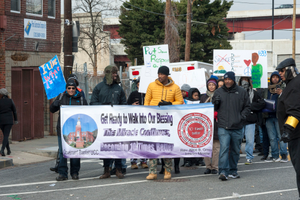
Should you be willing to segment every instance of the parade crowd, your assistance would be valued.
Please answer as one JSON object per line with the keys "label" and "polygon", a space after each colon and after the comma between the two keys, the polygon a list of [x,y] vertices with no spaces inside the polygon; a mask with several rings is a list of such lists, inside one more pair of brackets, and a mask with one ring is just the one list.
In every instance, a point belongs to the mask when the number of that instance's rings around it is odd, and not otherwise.
{"label": "parade crowd", "polygon": [[[203,165],[207,167],[203,174],[217,174],[219,179],[223,181],[239,178],[237,165],[240,158],[242,141],[245,140],[246,165],[252,165],[255,152],[266,162],[279,162],[284,163],[288,162],[288,153],[297,175],[297,181],[298,191],[300,191],[300,129],[298,125],[300,118],[300,77],[294,59],[290,58],[281,62],[270,76],[268,88],[253,88],[253,82],[251,77],[235,77],[235,73],[230,71],[226,73],[222,79],[212,75],[206,82],[207,90],[205,94],[201,94],[197,88],[192,88],[187,84],[183,84],[181,88],[171,79],[168,66],[161,66],[158,70],[158,78],[149,84],[146,94],[138,93],[139,79],[135,80],[136,90],[131,93],[127,99],[121,86],[117,66],[107,66],[104,71],[105,75],[104,79],[94,88],[89,105],[124,105],[167,106],[185,104],[190,102],[209,103],[214,104],[214,129],[212,154],[211,158],[183,158],[183,166],[187,167]],[[0,153],[5,157],[5,147],[8,155],[11,151],[8,142],[8,136],[13,123],[12,113],[17,124],[17,118],[15,108],[5,89],[0,89],[0,127],[5,135]],[[60,94],[51,105],[49,110],[53,113],[59,111],[61,105],[88,105],[83,91],[79,88],[76,75],[72,74],[67,80],[66,91]],[[159,173],[164,174],[164,179],[171,179],[172,163],[172,158],[156,159],[148,159],[140,159],[140,168],[149,168],[149,174],[145,179],[150,180],[157,179],[157,166],[159,163],[162,167]],[[113,173],[120,179],[126,174],[126,159],[103,159],[104,165],[104,172],[100,179],[110,178]],[[56,166],[50,169],[58,173],[57,181],[68,180],[68,172],[67,159],[63,157],[61,135],[61,128],[60,119],[58,119],[57,130],[59,148]],[[70,174],[73,180],[79,179],[80,158],[70,158]],[[180,173],[180,158],[174,158],[174,170],[176,174]],[[138,169],[138,159],[131,158],[131,169]]]}

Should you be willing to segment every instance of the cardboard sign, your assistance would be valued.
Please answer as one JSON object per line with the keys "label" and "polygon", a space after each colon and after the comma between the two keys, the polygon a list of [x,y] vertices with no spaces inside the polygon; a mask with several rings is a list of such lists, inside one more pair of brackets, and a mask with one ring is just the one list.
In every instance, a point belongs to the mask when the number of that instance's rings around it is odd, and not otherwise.
{"label": "cardboard sign", "polygon": [[168,45],[157,45],[153,46],[144,46],[143,48],[144,62],[144,67],[142,67],[141,72],[141,77],[140,81],[139,92],[144,93],[146,93],[148,85],[152,82],[157,78],[157,72],[159,67],[161,66],[165,66],[169,67],[169,56]]}
{"label": "cardboard sign", "polygon": [[235,72],[235,76],[252,77],[253,88],[267,88],[268,84],[267,79],[268,79],[267,68],[267,50],[214,50],[213,61],[214,70],[213,74],[217,76],[223,76],[226,72],[231,71]]}
{"label": "cardboard sign", "polygon": [[39,69],[42,79],[46,93],[48,99],[51,99],[57,96],[61,93],[65,91],[66,87],[66,84],[61,68],[57,55],[55,57],[50,60],[50,61],[39,67]]}

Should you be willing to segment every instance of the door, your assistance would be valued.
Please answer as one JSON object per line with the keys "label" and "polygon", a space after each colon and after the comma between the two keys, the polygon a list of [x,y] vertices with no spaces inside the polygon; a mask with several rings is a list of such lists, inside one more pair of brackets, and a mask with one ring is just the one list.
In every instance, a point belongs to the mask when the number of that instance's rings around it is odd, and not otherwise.
{"label": "door", "polygon": [[26,68],[12,68],[12,98],[15,103],[20,124],[13,126],[12,139],[17,141],[29,139],[40,138],[44,136],[44,94],[42,81],[39,72],[38,67],[30,67]]}

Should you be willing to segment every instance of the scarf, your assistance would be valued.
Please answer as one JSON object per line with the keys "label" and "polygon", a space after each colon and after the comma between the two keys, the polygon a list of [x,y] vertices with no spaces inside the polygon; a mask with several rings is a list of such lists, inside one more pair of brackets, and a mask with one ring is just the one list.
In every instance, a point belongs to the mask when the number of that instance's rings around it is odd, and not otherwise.
{"label": "scarf", "polygon": [[281,86],[282,82],[281,80],[280,82],[279,82],[276,84],[269,85],[268,88],[271,94],[276,94],[276,87],[277,85]]}
{"label": "scarf", "polygon": [[212,102],[212,98],[214,94],[214,92],[212,92],[208,90],[207,89],[206,94],[208,97],[206,101],[203,103]]}
{"label": "scarf", "polygon": [[248,93],[249,91],[249,95],[250,103],[252,103],[254,96],[254,92],[252,88],[249,88]]}

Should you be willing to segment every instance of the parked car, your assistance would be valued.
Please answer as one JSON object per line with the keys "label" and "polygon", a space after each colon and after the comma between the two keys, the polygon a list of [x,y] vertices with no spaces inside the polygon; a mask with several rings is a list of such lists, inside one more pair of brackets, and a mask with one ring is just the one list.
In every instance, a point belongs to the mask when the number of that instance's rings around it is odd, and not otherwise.
{"label": "parked car", "polygon": [[283,4],[278,7],[275,7],[275,9],[280,9],[293,8],[293,4]]}

